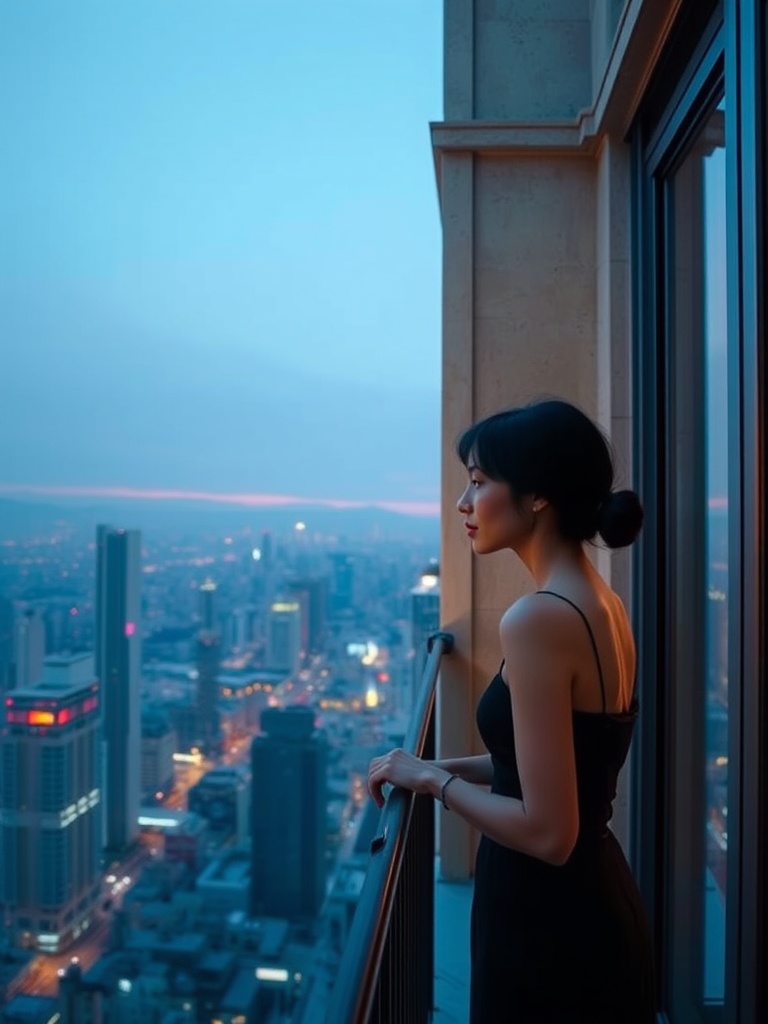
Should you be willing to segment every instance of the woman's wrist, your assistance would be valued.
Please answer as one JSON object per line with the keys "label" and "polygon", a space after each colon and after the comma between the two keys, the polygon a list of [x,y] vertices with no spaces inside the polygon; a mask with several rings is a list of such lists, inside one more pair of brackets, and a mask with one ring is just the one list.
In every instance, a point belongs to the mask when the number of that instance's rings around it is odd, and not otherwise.
{"label": "woman's wrist", "polygon": [[440,767],[434,762],[430,762],[428,770],[425,774],[425,782],[428,794],[437,799],[441,799],[442,787],[452,776],[450,772]]}

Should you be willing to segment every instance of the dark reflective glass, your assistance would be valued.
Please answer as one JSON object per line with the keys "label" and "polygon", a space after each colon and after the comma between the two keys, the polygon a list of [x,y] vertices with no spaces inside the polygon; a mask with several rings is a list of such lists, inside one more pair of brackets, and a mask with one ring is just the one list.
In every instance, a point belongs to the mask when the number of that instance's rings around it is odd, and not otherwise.
{"label": "dark reflective glass", "polygon": [[675,595],[676,620],[674,698],[676,745],[673,787],[677,807],[676,876],[683,882],[673,896],[673,928],[678,948],[699,951],[675,980],[677,1007],[709,1006],[708,1019],[721,1019],[724,996],[726,895],[728,832],[728,618],[729,614],[728,485],[729,474],[726,244],[725,105],[723,101],[710,114],[670,181],[672,262],[670,269],[674,441]]}

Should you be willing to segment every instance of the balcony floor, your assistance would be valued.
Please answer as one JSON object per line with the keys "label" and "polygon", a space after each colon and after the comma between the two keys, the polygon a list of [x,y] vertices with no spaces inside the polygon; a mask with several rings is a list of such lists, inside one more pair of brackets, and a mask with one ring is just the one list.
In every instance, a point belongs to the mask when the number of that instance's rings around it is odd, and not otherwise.
{"label": "balcony floor", "polygon": [[467,1024],[469,1012],[469,920],[473,886],[471,881],[447,881],[439,879],[439,860],[436,866],[435,901],[435,964],[433,1024]]}

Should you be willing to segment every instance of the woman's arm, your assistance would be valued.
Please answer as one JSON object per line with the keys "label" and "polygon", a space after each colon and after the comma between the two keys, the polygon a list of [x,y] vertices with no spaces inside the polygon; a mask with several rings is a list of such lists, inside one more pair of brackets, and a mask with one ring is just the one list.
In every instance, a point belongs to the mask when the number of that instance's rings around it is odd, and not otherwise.
{"label": "woman's arm", "polygon": [[443,787],[454,773],[437,763],[425,763],[399,749],[371,762],[368,787],[378,804],[383,802],[381,786],[386,782],[440,798],[444,795],[447,807],[496,842],[559,866],[569,858],[578,836],[579,823],[572,720],[571,682],[572,678],[571,657],[563,644],[558,611],[534,600],[520,599],[504,617],[501,626],[501,639],[515,727],[515,751],[523,796],[522,800],[490,793],[460,777],[453,779],[443,793]]}
{"label": "woman's arm", "polygon": [[424,763],[442,770],[450,775],[455,774],[468,783],[479,785],[491,785],[493,770],[490,754],[479,755],[426,761]]}

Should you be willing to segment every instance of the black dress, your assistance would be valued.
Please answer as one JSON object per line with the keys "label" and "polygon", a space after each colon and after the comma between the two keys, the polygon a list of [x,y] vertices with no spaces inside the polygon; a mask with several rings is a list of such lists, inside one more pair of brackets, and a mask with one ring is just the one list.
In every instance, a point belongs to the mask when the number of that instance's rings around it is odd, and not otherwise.
{"label": "black dress", "polygon": [[[655,1021],[652,944],[642,901],[618,841],[608,827],[619,772],[627,755],[637,714],[636,700],[626,713],[606,713],[602,671],[592,629],[582,611],[573,605],[587,626],[597,660],[603,699],[603,713],[573,712],[573,723],[580,826],[576,846],[564,866],[553,866],[482,837],[477,854],[471,924],[472,963],[470,1001],[470,1024],[651,1024]],[[500,673],[492,679],[477,708],[477,725],[493,762],[492,792],[523,798],[516,762],[510,695]]]}

